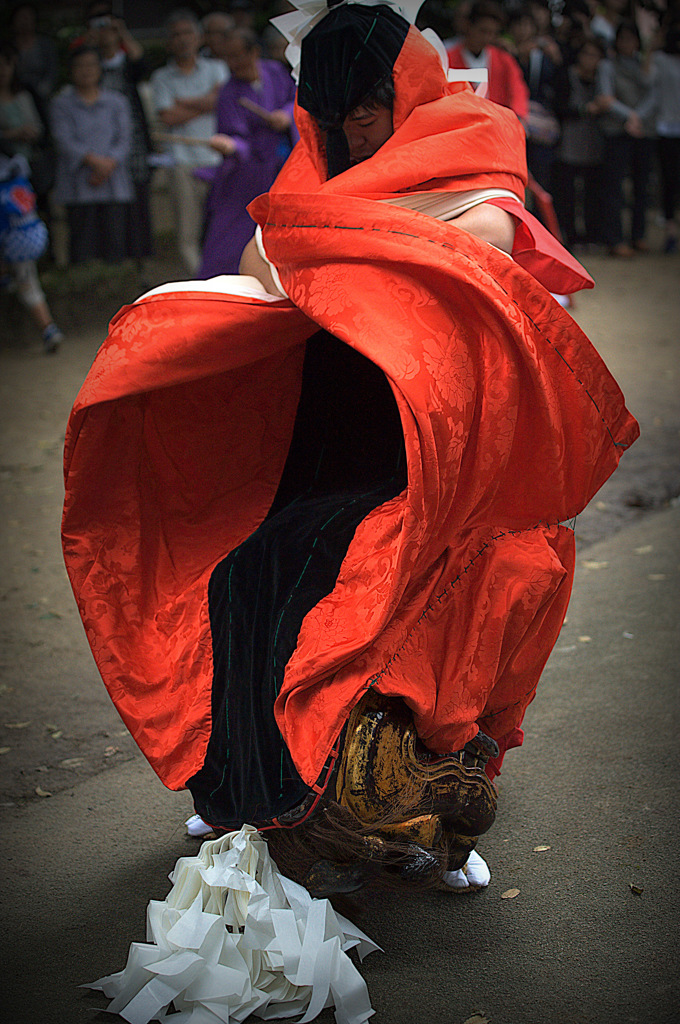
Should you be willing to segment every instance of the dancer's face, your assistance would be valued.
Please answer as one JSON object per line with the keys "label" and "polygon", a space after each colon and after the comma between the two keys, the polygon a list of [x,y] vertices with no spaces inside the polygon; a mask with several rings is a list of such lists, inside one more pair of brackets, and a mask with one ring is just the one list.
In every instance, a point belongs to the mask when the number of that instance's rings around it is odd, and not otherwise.
{"label": "dancer's face", "polygon": [[371,108],[359,106],[348,115],[343,124],[343,131],[347,139],[350,155],[350,163],[353,165],[369,158],[392,136],[393,130],[392,110],[382,106]]}

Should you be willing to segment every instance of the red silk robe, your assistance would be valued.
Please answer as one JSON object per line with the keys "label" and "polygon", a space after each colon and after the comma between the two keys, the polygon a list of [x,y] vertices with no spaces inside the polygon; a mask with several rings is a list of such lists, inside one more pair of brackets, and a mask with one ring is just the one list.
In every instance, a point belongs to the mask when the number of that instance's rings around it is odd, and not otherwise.
{"label": "red silk robe", "polygon": [[[270,508],[283,469],[294,423],[305,341],[321,326],[377,364],[389,381],[401,416],[408,466],[408,488],[362,520],[346,553],[334,589],[304,618],[275,709],[279,726],[303,781],[314,787],[348,712],[369,685],[408,701],[422,740],[438,754],[458,749],[482,727],[505,749],[521,741],[520,723],[564,618],[573,572],[573,534],[565,524],[596,494],[638,432],[615,382],[582,331],[523,266],[452,224],[374,201],[399,191],[466,190],[483,187],[522,188],[526,168],[515,116],[474,96],[468,87],[448,85],[430,47],[412,29],[395,68],[395,134],[373,158],[326,183],[320,139],[310,118],[297,111],[302,140],[270,193],[252,204],[269,258],[277,266],[290,300],[244,299],[228,294],[228,279],[216,279],[208,293],[186,284],[141,299],[118,314],[74,405],[65,446],[64,556],[94,656],[113,700],[142,750],[166,785],[179,789],[203,764],[211,727],[212,650],[207,612],[207,582],[215,565],[255,530]],[[525,264],[562,282],[589,281],[569,254],[532,245],[533,225],[519,237]]]}

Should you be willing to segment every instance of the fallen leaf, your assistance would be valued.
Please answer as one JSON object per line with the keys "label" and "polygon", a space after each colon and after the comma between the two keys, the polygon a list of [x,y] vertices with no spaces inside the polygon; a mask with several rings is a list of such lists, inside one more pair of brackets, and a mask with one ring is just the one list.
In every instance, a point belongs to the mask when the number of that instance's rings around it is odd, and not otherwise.
{"label": "fallen leaf", "polygon": [[45,723],[45,729],[50,732],[55,732],[59,730],[59,726],[55,724],[51,723]]}
{"label": "fallen leaf", "polygon": [[476,1011],[473,1015],[465,1020],[462,1024],[491,1024],[490,1020],[484,1013]]}
{"label": "fallen leaf", "polygon": [[78,767],[84,763],[84,758],[80,757],[74,757],[70,758],[63,759],[58,765],[63,768],[69,768],[67,769]]}
{"label": "fallen leaf", "polygon": [[51,737],[53,740],[57,740],[61,738],[63,736],[63,732],[61,730],[57,730],[57,731],[51,733]]}
{"label": "fallen leaf", "polygon": [[651,553],[653,550],[653,545],[648,544],[635,548],[634,552],[639,555]]}
{"label": "fallen leaf", "polygon": [[608,567],[609,563],[608,561],[602,561],[586,560],[583,564],[585,568],[593,570],[600,570]]}
{"label": "fallen leaf", "polygon": [[47,797],[51,797],[52,793],[43,789],[39,786],[35,788],[35,792],[37,796],[46,798]]}
{"label": "fallen leaf", "polygon": [[9,747],[0,747],[0,755],[2,755],[7,753],[12,749]]}
{"label": "fallen leaf", "polygon": [[591,642],[592,638],[591,636],[587,635],[582,635],[578,637],[579,642],[584,643],[586,643]]}
{"label": "fallen leaf", "polygon": [[533,848],[533,852],[543,852],[547,851],[551,849],[551,845],[540,845]]}
{"label": "fallen leaf", "polygon": [[14,687],[4,683],[0,685],[0,694],[6,694],[14,692]]}
{"label": "fallen leaf", "polygon": [[501,899],[514,899],[520,894],[520,890],[517,888],[512,888],[507,890],[501,895]]}
{"label": "fallen leaf", "polygon": [[647,576],[648,580],[653,581],[659,581],[667,579],[667,575],[664,573],[652,573]]}
{"label": "fallen leaf", "polygon": [[23,729],[31,725],[31,721],[25,721],[21,722],[11,722],[5,723],[5,727],[9,729]]}
{"label": "fallen leaf", "polygon": [[643,887],[629,882],[629,888],[631,892],[637,895],[641,895],[644,891]]}
{"label": "fallen leaf", "polygon": [[104,752],[104,756],[108,758],[114,755],[119,752],[119,748],[114,746],[108,746]]}
{"label": "fallen leaf", "polygon": [[602,511],[606,510],[610,507],[609,506],[606,502],[602,501],[596,501],[595,506],[598,510]]}

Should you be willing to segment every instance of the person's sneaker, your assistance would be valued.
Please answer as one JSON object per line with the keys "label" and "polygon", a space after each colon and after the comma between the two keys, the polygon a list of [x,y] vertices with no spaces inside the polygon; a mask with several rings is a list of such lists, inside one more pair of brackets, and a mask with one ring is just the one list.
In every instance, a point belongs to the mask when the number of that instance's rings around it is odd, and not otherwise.
{"label": "person's sneaker", "polygon": [[54,354],[57,350],[59,346],[64,339],[64,335],[56,324],[52,321],[43,331],[42,337],[43,347],[46,354]]}
{"label": "person's sneaker", "polygon": [[664,254],[675,254],[678,250],[678,238],[672,235],[668,235],[665,241],[664,248]]}

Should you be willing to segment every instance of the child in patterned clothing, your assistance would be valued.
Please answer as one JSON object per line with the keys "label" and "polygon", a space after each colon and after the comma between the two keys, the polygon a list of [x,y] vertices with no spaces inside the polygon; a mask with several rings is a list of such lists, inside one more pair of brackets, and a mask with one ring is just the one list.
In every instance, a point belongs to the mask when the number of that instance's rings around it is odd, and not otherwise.
{"label": "child in patterned clothing", "polygon": [[48,238],[47,228],[36,212],[36,197],[30,183],[28,163],[22,155],[11,157],[0,155],[0,259],[11,274],[12,283],[20,300],[28,309],[41,331],[44,351],[49,354],[54,353],[63,339],[63,334],[54,322],[38,277],[36,262],[45,250]]}

